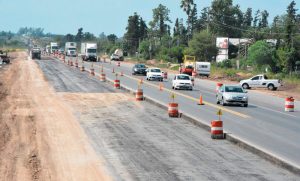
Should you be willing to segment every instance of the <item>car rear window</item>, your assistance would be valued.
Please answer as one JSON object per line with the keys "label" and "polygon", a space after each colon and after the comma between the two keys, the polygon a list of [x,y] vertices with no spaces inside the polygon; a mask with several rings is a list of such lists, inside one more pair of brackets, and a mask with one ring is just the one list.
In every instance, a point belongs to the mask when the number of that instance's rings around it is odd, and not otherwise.
{"label": "car rear window", "polygon": [[177,78],[179,80],[190,80],[189,76],[182,75],[178,75]]}
{"label": "car rear window", "polygon": [[151,72],[161,72],[161,70],[159,69],[151,69]]}
{"label": "car rear window", "polygon": [[226,86],[225,88],[225,92],[235,92],[242,93],[243,91],[244,90],[240,87],[230,86]]}

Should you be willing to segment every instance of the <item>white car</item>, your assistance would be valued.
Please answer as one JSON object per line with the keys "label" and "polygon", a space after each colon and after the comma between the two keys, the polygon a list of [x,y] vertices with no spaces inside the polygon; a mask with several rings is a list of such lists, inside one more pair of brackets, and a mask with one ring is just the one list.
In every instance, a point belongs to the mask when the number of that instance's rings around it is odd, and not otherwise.
{"label": "white car", "polygon": [[172,81],[172,89],[180,89],[193,90],[193,85],[192,80],[190,76],[186,74],[177,74]]}
{"label": "white car", "polygon": [[282,86],[281,81],[277,79],[268,79],[266,75],[262,74],[261,75],[257,75],[249,79],[243,80],[240,81],[240,85],[245,89],[256,88],[268,88],[270,90],[277,90],[278,87]]}
{"label": "white car", "polygon": [[164,81],[163,80],[163,75],[162,75],[163,73],[160,68],[149,68],[145,71],[147,72],[146,79],[147,80],[151,81],[152,80]]}

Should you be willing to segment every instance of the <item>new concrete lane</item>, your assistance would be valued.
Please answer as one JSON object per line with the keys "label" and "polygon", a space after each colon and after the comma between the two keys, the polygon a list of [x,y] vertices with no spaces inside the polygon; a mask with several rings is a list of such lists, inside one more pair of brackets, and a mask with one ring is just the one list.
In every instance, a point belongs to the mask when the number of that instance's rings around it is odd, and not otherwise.
{"label": "new concrete lane", "polygon": [[[212,119],[217,119],[216,112],[220,107],[223,111],[224,129],[228,132],[253,145],[260,149],[269,153],[300,168],[300,143],[299,145],[300,135],[298,130],[300,130],[300,114],[299,107],[296,108],[294,113],[288,113],[284,112],[284,100],[280,98],[255,92],[249,91],[250,99],[250,103],[248,108],[233,106],[228,106],[224,107],[216,105],[215,92],[215,84],[210,81],[204,80],[196,80],[195,91],[175,91],[171,90],[171,79],[173,75],[171,74],[169,79],[162,84],[169,90],[159,91],[158,87],[159,82],[149,82],[144,80],[143,88],[145,95],[160,101],[161,103],[166,104],[170,102],[170,96],[171,92],[175,92],[176,96],[176,100],[179,104],[179,108],[181,112],[188,114],[202,122],[209,124]],[[109,79],[115,79],[115,74],[110,70],[114,67],[116,73],[121,73],[121,71],[126,75],[120,78],[122,84],[133,89],[137,89],[138,80],[146,77],[138,76],[131,76],[131,72],[132,64],[125,63],[121,62],[121,67],[117,66],[116,62],[108,63],[94,63],[95,72],[99,72],[102,65],[107,76]],[[202,106],[196,105],[201,93],[208,105]],[[85,65],[89,69],[92,63],[86,62]],[[300,102],[296,102],[297,107]]]}
{"label": "new concrete lane", "polygon": [[[107,169],[116,180],[226,180],[230,181],[235,180],[297,180],[299,176],[295,175],[268,162],[255,155],[236,146],[224,140],[212,140],[209,133],[188,122],[178,118],[173,119],[168,117],[166,111],[147,102],[136,102],[132,95],[126,94],[121,90],[117,90],[113,89],[111,84],[99,82],[99,77],[92,77],[86,72],[81,72],[75,68],[54,60],[40,60],[36,61],[44,73],[46,78],[53,86],[58,93],[73,110],[89,138],[94,148],[99,155],[105,162]],[[163,102],[168,100],[169,93],[159,91],[149,87],[146,92],[153,92],[153,96],[156,94],[164,94],[168,96],[161,96]],[[131,80],[125,77],[121,79],[121,84]],[[188,102],[182,104],[188,104],[190,100],[181,99]],[[132,86],[136,86],[136,82],[134,81]],[[215,114],[213,108],[211,114]]]}

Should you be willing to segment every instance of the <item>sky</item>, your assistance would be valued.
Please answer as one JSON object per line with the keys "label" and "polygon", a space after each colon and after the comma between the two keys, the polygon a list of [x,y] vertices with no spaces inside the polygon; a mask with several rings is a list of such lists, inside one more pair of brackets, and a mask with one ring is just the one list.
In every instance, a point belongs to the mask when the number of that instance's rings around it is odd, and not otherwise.
{"label": "sky", "polygon": [[[170,11],[170,17],[174,23],[177,17],[185,19],[186,15],[180,8],[180,0],[0,0],[0,5],[1,9],[0,14],[0,31],[8,31],[17,32],[20,27],[39,27],[44,28],[45,33],[65,34],[69,33],[73,34],[77,33],[78,28],[82,27],[84,32],[90,32],[98,35],[103,32],[107,35],[110,34],[115,34],[119,37],[123,36],[126,30],[127,22],[129,16],[136,12],[148,23],[152,18],[152,9],[156,8],[159,4],[164,4]],[[270,16],[269,22],[271,22],[274,16],[284,14],[288,5],[292,0],[233,0],[234,4],[239,4],[243,12],[250,6],[255,12],[257,9],[269,11]],[[212,0],[195,0],[199,11],[205,7],[210,6]],[[300,0],[295,0],[297,9],[300,9]]]}

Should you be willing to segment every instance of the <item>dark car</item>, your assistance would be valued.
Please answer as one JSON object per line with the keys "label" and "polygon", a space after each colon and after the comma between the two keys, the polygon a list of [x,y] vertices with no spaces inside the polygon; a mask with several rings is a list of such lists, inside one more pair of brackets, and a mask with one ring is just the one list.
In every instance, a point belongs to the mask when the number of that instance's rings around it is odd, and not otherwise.
{"label": "dark car", "polygon": [[135,64],[132,69],[132,74],[135,75],[139,74],[146,75],[146,71],[147,67],[143,64]]}

